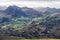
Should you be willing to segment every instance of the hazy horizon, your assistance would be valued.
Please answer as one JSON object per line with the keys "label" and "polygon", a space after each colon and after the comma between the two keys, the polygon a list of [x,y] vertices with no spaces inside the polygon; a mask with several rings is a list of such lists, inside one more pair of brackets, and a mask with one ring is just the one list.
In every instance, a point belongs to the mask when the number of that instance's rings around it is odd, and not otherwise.
{"label": "hazy horizon", "polygon": [[56,8],[60,8],[60,4],[59,6],[60,2],[60,1],[54,0],[24,0],[26,1],[22,0],[0,0],[0,6],[7,6],[12,5],[16,5],[20,7],[33,7],[31,8],[38,7],[45,7]]}

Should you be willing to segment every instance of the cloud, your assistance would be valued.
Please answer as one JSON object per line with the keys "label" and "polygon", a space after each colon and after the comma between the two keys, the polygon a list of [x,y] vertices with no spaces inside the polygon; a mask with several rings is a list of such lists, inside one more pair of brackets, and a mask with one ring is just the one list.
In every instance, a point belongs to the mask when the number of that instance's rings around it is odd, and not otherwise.
{"label": "cloud", "polygon": [[60,8],[60,2],[42,2],[36,1],[38,2],[34,1],[30,1],[32,2],[28,1],[30,2],[26,1],[22,2],[24,1],[21,2],[21,1],[18,2],[10,2],[0,3],[0,5],[10,6],[11,5],[16,5],[22,7],[26,7],[24,6],[31,7],[48,7],[55,8],[53,7],[58,8]]}
{"label": "cloud", "polygon": [[13,1],[60,1],[58,0],[10,0]]}
{"label": "cloud", "polygon": [[0,0],[0,2],[14,2],[17,1],[15,2],[22,1],[60,1],[60,0]]}
{"label": "cloud", "polygon": [[0,0],[1,1],[60,1],[60,0]]}
{"label": "cloud", "polygon": [[51,1],[53,2],[49,1],[28,1],[16,0],[0,0],[0,6],[4,5],[2,6],[6,5],[4,6],[15,5],[22,7],[26,6],[29,7],[48,7],[55,8],[53,7],[58,8],[60,8],[60,1]]}

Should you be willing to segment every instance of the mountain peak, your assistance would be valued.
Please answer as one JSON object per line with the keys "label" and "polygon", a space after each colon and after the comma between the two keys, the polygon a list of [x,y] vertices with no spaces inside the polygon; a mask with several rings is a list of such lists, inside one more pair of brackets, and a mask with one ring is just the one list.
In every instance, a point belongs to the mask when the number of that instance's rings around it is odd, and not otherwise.
{"label": "mountain peak", "polygon": [[12,15],[14,17],[18,17],[25,16],[25,15],[21,8],[17,6],[13,5],[14,6],[9,6],[5,11],[8,15]]}

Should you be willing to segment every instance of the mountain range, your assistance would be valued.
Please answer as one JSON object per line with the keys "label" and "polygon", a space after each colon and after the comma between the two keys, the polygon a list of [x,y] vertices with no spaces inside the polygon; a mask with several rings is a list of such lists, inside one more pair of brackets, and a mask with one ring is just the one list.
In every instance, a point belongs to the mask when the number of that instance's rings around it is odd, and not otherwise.
{"label": "mountain range", "polygon": [[41,8],[39,7],[35,8],[23,7],[19,7],[15,5],[11,5],[13,6],[4,7],[0,7],[0,36],[17,36],[23,38],[42,38],[44,37],[49,38],[47,37],[53,38],[51,37],[56,38],[60,38],[60,7],[59,9],[46,7],[47,8]]}
{"label": "mountain range", "polygon": [[[6,8],[2,7],[1,6],[0,13],[0,17],[10,19],[13,18],[19,18],[23,17],[34,18],[46,16],[50,14],[58,13],[56,14],[60,15],[60,9],[52,8],[46,7],[48,8],[43,8],[37,7],[39,8],[33,8],[23,7],[19,7],[15,5],[11,5],[13,6],[4,7]],[[0,18],[0,19],[1,19],[2,18]]]}
{"label": "mountain range", "polygon": [[11,6],[10,6],[6,8],[4,8],[6,10],[2,10],[3,8],[4,7],[1,7],[0,14],[2,14],[4,17],[4,15],[8,15],[12,17],[23,17],[21,16],[26,17],[33,17],[31,18],[39,17],[50,14],[55,13],[60,13],[60,9],[52,8],[46,7],[48,8],[41,8],[37,7],[39,8],[34,8],[22,7],[22,8],[15,5]]}

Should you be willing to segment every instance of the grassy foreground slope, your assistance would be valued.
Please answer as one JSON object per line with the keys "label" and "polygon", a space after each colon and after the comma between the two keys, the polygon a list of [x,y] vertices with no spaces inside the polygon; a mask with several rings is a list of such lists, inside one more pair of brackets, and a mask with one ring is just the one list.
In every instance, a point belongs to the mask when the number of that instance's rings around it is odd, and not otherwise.
{"label": "grassy foreground slope", "polygon": [[23,18],[25,17],[19,18],[14,18],[12,19],[8,22],[4,24],[0,27],[0,36],[11,36],[23,38],[60,38],[60,16],[59,18],[58,14],[51,14],[49,15],[48,15],[45,17],[31,18]]}

